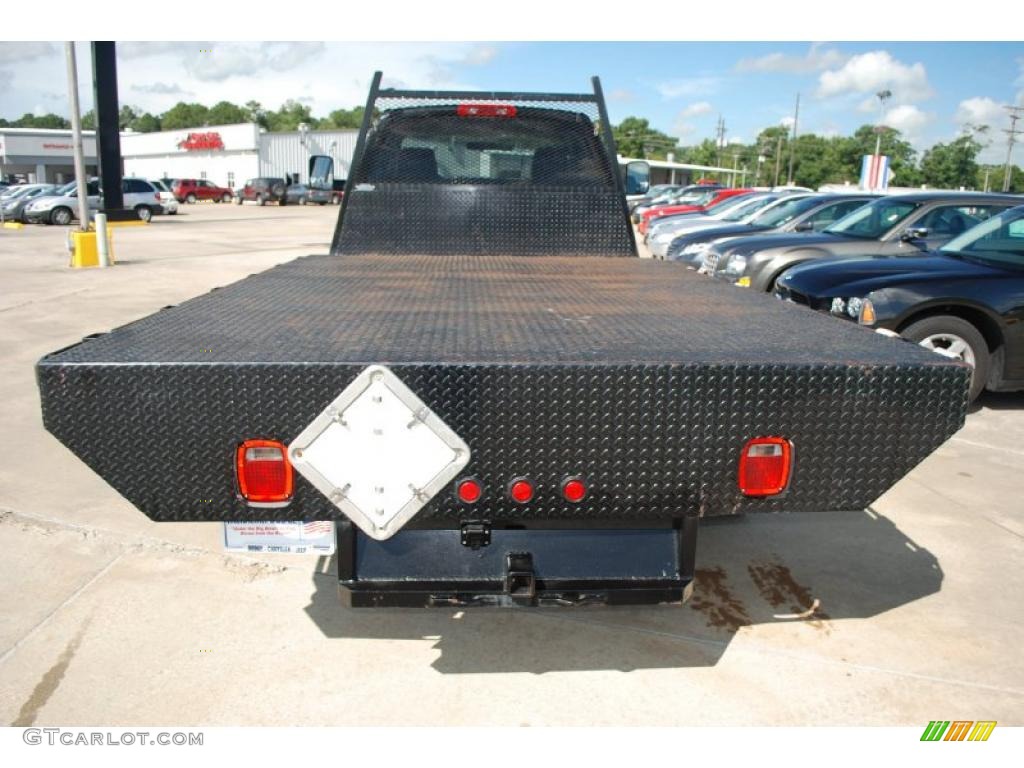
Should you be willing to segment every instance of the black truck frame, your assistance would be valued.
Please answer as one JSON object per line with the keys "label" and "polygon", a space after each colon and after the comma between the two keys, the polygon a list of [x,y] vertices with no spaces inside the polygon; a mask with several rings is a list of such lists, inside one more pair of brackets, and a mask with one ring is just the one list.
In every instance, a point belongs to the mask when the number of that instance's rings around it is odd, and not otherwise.
{"label": "black truck frame", "polygon": [[[36,365],[45,427],[146,515],[157,521],[335,520],[342,601],[353,606],[511,605],[678,602],[686,598],[694,573],[699,518],[757,512],[863,510],[964,424],[970,369],[919,347],[695,276],[673,264],[637,258],[610,129],[598,81],[592,94],[455,93],[382,90],[374,79],[330,254],[301,258],[46,356]],[[471,456],[457,477],[429,497],[399,531],[366,532],[331,498],[298,472],[289,502],[270,508],[251,505],[240,493],[234,462],[237,447],[252,438],[292,442],[371,366],[384,366],[468,446]],[[739,457],[750,439],[782,439],[792,452],[792,473],[782,493],[748,496],[737,480]],[[468,504],[454,490],[467,477],[480,485],[481,497]],[[509,492],[516,479],[528,478],[535,492],[523,503]],[[565,483],[576,480],[586,493],[569,499]]]}

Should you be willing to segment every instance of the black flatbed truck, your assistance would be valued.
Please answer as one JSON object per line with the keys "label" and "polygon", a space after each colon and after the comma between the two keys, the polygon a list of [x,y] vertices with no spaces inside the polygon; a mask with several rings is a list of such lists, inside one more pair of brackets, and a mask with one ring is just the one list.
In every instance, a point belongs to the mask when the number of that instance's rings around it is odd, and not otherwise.
{"label": "black flatbed truck", "polygon": [[[686,598],[694,575],[698,519],[754,512],[864,509],[964,424],[970,369],[926,350],[692,275],[674,264],[638,259],[599,84],[591,95],[383,91],[374,80],[330,255],[301,258],[46,356],[36,366],[46,428],[148,517],[158,521],[335,520],[342,601],[356,606],[505,605],[678,602]],[[244,488],[245,466],[252,440],[282,446],[271,468],[288,472],[288,498],[265,504]],[[750,485],[778,470],[785,462],[785,478],[769,493]]]}

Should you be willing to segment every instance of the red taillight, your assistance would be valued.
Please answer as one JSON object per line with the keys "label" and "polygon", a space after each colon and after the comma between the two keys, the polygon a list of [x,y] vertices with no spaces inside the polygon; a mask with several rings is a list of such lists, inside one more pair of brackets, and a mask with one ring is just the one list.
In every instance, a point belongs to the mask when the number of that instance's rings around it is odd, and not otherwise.
{"label": "red taillight", "polygon": [[522,504],[529,502],[534,497],[535,489],[533,484],[528,478],[518,478],[511,483],[509,487],[509,494],[513,501]]}
{"label": "red taillight", "polygon": [[240,494],[250,504],[285,504],[291,499],[293,491],[293,481],[292,468],[287,458],[286,448],[281,442],[266,440],[248,440],[239,446],[236,456],[236,470]]}
{"label": "red taillight", "polygon": [[562,484],[562,493],[564,498],[571,503],[577,503],[583,500],[587,493],[587,488],[585,483],[582,478],[576,477],[572,477],[566,479]]}
{"label": "red taillight", "polygon": [[482,486],[479,481],[474,478],[468,478],[458,481],[456,488],[456,493],[460,501],[464,503],[471,504],[476,503],[482,497]]}
{"label": "red taillight", "polygon": [[789,440],[778,437],[764,437],[751,439],[744,447],[741,453],[739,465],[738,482],[741,492],[747,496],[761,497],[777,495],[787,488],[790,479],[792,450]]}
{"label": "red taillight", "polygon": [[500,104],[459,104],[457,107],[457,115],[463,117],[516,117],[517,109],[514,105]]}
{"label": "red taillight", "polygon": [[160,195],[158,191],[154,196],[154,198],[158,203],[160,200]]}

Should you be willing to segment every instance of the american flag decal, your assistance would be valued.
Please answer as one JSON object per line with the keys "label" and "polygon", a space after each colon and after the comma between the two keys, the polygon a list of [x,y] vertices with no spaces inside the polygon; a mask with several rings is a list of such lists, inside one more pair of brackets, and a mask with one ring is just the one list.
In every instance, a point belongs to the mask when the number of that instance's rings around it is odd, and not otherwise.
{"label": "american flag decal", "polygon": [[331,533],[333,529],[333,521],[311,521],[303,524],[303,533],[307,536],[316,536],[325,535]]}

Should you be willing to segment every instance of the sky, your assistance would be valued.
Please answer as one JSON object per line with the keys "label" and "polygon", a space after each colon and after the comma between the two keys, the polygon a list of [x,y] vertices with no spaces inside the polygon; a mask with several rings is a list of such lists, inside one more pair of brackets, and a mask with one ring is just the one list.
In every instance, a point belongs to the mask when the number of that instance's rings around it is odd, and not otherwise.
{"label": "sky", "polygon": [[[372,71],[383,69],[386,85],[437,89],[587,91],[590,75],[600,75],[613,124],[630,115],[648,118],[653,126],[689,145],[714,136],[719,114],[725,120],[726,140],[750,142],[762,128],[792,121],[795,98],[800,95],[799,131],[826,135],[848,134],[861,124],[879,122],[898,129],[919,149],[957,137],[965,123],[990,125],[983,161],[1001,163],[1005,157],[1008,116],[1003,104],[1024,104],[1024,43],[978,42],[791,43],[783,42],[485,42],[374,43],[370,42],[158,42],[118,44],[120,101],[158,114],[182,99],[211,105],[223,99],[242,104],[251,99],[275,109],[290,97],[309,104],[315,116],[364,103]],[[0,42],[0,117],[15,118],[27,112],[67,114],[66,70],[62,44],[34,42]],[[91,73],[87,45],[78,44],[82,111],[91,108]],[[876,93],[883,89],[893,92],[882,112]],[[1019,144],[1013,160],[1024,164],[1024,149]]]}

